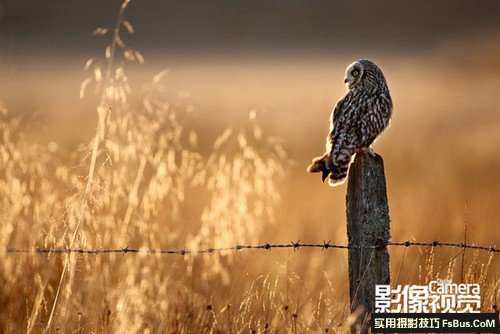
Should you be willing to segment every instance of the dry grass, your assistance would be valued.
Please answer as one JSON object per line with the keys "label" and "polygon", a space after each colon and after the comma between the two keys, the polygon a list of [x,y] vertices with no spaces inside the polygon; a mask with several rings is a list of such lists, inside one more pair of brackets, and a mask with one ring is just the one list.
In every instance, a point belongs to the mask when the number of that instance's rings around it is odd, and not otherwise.
{"label": "dry grass", "polygon": [[[286,242],[290,240],[345,242],[344,187],[330,189],[311,176],[304,174],[304,167],[322,148],[328,110],[343,88],[323,81],[341,77],[343,61],[331,68],[328,63],[300,61],[288,66],[272,60],[265,63],[227,64],[194,65],[182,71],[194,86],[207,83],[198,101],[184,92],[173,94],[166,70],[158,74],[134,96],[126,67],[144,62],[141,54],[127,46],[121,36],[134,31],[123,15],[125,1],[115,29],[98,29],[95,34],[110,39],[103,58],[89,60],[86,65],[90,77],[83,82],[83,103],[95,102],[95,114],[85,120],[95,120],[93,139],[78,150],[68,143],[88,134],[84,121],[79,133],[63,134],[72,141],[56,140],[40,130],[41,121],[9,114],[5,108],[0,109],[0,249],[78,246],[88,248],[149,247],[166,248],[192,248],[260,241]],[[348,313],[346,289],[346,252],[337,250],[326,251],[302,250],[298,252],[273,250],[202,256],[130,255],[53,255],[1,254],[0,331],[7,333],[66,332],[133,333],[154,332],[346,332]],[[375,147],[385,157],[394,241],[404,239],[463,241],[465,224],[469,243],[498,244],[500,158],[496,151],[500,130],[499,108],[491,89],[499,84],[498,72],[489,73],[473,84],[470,79],[484,65],[447,63],[436,57],[432,60],[383,58],[383,68],[387,68],[396,106],[393,126]],[[438,249],[391,250],[393,283],[423,283],[434,277],[481,283],[485,311],[499,303],[498,257],[472,251],[449,262],[456,252]],[[223,129],[234,107],[243,110],[244,117],[230,121],[239,125]],[[275,101],[251,109],[252,89],[260,93],[261,101]],[[241,76],[239,90],[231,81],[236,71]],[[200,101],[207,101],[207,116],[200,112]],[[267,134],[272,130],[280,134],[287,144]],[[59,125],[54,132],[64,132],[64,126]]]}

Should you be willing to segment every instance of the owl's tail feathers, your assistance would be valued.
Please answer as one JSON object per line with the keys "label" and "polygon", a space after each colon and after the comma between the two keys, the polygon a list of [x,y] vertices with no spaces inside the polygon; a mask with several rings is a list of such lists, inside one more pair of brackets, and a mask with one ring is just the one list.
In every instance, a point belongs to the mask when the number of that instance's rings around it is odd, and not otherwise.
{"label": "owl's tail feathers", "polygon": [[344,183],[347,178],[349,169],[352,159],[349,157],[343,160],[333,162],[330,159],[329,154],[324,155],[313,159],[311,164],[308,166],[307,171],[311,173],[315,173],[322,172],[322,179],[323,183],[328,177],[328,184],[332,187],[340,185]]}
{"label": "owl's tail feathers", "polygon": [[328,185],[332,187],[338,186],[342,184],[346,181],[348,173],[347,172],[336,173],[332,172],[329,174]]}
{"label": "owl's tail feathers", "polygon": [[330,173],[330,171],[327,167],[327,162],[329,158],[327,154],[324,155],[320,157],[317,157],[313,159],[311,164],[307,167],[307,172],[314,173],[322,172],[322,180],[323,181],[323,183]]}
{"label": "owl's tail feathers", "polygon": [[335,165],[332,167],[328,182],[329,186],[334,187],[342,184],[346,181],[351,161],[346,162],[339,165]]}

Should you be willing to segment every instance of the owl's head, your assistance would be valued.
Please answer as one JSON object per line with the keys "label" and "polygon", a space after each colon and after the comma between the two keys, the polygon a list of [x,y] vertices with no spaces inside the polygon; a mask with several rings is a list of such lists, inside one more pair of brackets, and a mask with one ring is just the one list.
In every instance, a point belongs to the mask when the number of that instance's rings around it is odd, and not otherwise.
{"label": "owl's head", "polygon": [[356,87],[373,88],[379,88],[387,91],[387,86],[385,78],[380,68],[376,64],[369,60],[362,59],[352,63],[347,67],[344,81],[350,90],[351,89]]}
{"label": "owl's head", "polygon": [[363,65],[360,61],[355,61],[347,67],[345,75],[344,81],[349,89],[353,87],[360,82],[364,74],[365,69]]}

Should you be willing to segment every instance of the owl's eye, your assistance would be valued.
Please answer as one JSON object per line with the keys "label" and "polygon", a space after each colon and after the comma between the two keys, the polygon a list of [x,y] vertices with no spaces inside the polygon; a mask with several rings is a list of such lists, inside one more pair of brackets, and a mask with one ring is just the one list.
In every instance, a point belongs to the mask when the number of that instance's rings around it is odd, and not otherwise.
{"label": "owl's eye", "polygon": [[352,72],[352,75],[356,77],[357,76],[359,75],[359,71],[355,70]]}

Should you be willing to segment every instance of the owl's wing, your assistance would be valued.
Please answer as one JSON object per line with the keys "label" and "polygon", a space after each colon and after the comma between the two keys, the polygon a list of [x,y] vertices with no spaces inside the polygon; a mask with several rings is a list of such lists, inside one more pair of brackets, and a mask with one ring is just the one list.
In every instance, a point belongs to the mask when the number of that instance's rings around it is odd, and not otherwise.
{"label": "owl's wing", "polygon": [[375,140],[384,130],[388,126],[392,113],[392,103],[391,99],[383,95],[379,95],[367,99],[368,103],[362,104],[360,115],[361,115],[359,127],[356,132],[357,136],[357,144],[358,148],[365,148],[371,145]]}

